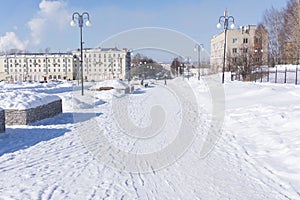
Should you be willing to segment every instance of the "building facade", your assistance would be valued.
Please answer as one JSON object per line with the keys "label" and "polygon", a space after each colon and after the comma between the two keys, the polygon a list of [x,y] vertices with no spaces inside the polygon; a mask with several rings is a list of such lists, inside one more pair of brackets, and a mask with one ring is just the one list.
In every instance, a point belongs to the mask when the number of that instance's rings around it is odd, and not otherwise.
{"label": "building facade", "polygon": [[[125,79],[125,71],[126,65],[125,67],[126,57],[126,49],[120,50],[116,48],[88,48],[83,50],[83,74],[84,80],[93,81],[107,80],[114,79]],[[80,51],[73,51],[72,54],[75,59],[80,59]],[[78,62],[74,62],[76,63],[75,70],[77,69]],[[80,70],[79,73],[80,75]]]}
{"label": "building facade", "polygon": [[[226,71],[242,66],[244,67],[255,66],[259,66],[267,64],[268,60],[268,32],[264,29],[257,29],[255,25],[248,25],[235,30],[227,30],[226,52],[225,59],[225,67]],[[224,31],[219,34],[214,36],[211,40],[211,44],[210,61],[211,66],[217,68],[218,71],[221,71],[223,65],[224,49],[225,32]]]}
{"label": "building facade", "polygon": [[[80,51],[73,51],[68,53],[27,53],[5,54],[0,56],[0,80],[4,80],[13,82],[32,81],[38,82],[52,80],[75,80],[81,76]],[[109,79],[124,79],[125,75],[125,63],[126,49],[120,50],[116,48],[96,48],[94,49],[83,49],[83,76],[85,81],[97,81]]]}
{"label": "building facade", "polygon": [[54,79],[63,80],[73,80],[75,76],[74,71],[74,62],[72,54],[66,53],[21,53],[17,54],[9,54],[0,56],[0,80],[5,80],[14,82],[19,81],[45,81]]}

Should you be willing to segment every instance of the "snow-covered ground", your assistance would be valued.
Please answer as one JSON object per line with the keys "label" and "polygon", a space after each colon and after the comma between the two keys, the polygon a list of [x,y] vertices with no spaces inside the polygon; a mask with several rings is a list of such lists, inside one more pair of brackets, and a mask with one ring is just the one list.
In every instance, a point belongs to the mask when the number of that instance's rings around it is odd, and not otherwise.
{"label": "snow-covered ground", "polygon": [[[167,81],[167,85],[160,81],[145,88],[136,83],[134,94],[121,95],[112,91],[94,91],[86,90],[84,98],[71,83],[32,84],[14,85],[1,83],[0,90],[54,94],[60,96],[63,101],[63,113],[53,118],[46,119],[26,126],[8,126],[5,134],[0,134],[0,199],[209,199],[300,199],[300,193],[300,86],[283,84],[238,82],[227,81],[224,85],[224,96],[220,95],[218,89],[211,87],[209,78],[198,81],[196,77],[188,80],[179,78]],[[201,153],[205,142],[214,126],[212,113],[215,107],[218,107],[217,111],[222,112],[222,106],[216,105],[213,99],[219,95],[218,103],[224,106],[225,112],[221,135],[217,134],[214,140],[216,144],[206,156]],[[86,83],[86,87],[93,86],[93,83]],[[165,155],[165,149],[171,150]]]}

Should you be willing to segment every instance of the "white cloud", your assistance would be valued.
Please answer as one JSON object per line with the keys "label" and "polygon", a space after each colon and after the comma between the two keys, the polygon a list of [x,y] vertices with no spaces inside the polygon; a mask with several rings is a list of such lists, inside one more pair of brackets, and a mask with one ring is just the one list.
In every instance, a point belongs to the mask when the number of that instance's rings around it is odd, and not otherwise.
{"label": "white cloud", "polygon": [[40,44],[41,40],[41,35],[44,29],[44,24],[45,26],[46,19],[40,18],[36,18],[32,19],[32,20],[28,22],[29,28],[30,26],[32,39],[33,40],[32,43],[36,45]]}
{"label": "white cloud", "polygon": [[28,41],[26,41],[24,42],[19,39],[14,32],[6,32],[6,34],[4,36],[0,37],[0,49],[2,50],[17,49],[21,50],[25,50],[28,44]]}
{"label": "white cloud", "polygon": [[55,1],[52,1],[42,0],[39,5],[39,9],[40,9],[37,13],[37,17],[31,19],[28,23],[28,25],[31,31],[32,42],[35,46],[41,43],[43,39],[43,35],[45,35],[47,31],[56,31],[65,27],[69,20],[69,16],[68,12],[66,8],[67,7],[65,2],[59,0]]}

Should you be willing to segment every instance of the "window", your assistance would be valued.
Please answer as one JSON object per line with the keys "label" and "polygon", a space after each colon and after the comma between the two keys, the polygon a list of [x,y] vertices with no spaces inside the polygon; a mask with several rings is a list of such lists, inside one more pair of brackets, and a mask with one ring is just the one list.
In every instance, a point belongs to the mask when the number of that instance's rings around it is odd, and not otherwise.
{"label": "window", "polygon": [[237,48],[233,48],[232,51],[232,53],[237,53]]}
{"label": "window", "polygon": [[248,49],[247,48],[243,48],[243,53],[247,53],[248,51]]}
{"label": "window", "polygon": [[248,38],[244,38],[243,41],[244,45],[246,43],[248,43]]}
{"label": "window", "polygon": [[237,38],[233,38],[233,44],[237,44],[238,42]]}

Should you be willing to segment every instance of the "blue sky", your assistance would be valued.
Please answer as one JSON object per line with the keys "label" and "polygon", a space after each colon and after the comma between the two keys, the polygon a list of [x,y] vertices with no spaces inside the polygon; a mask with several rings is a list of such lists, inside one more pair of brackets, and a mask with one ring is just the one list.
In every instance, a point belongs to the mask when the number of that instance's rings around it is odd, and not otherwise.
{"label": "blue sky", "polygon": [[[252,24],[256,24],[261,21],[265,10],[274,7],[279,9],[285,7],[287,0],[253,0],[249,1],[227,0],[174,0],[156,1],[128,0],[30,0],[23,1],[18,0],[3,0],[0,9],[1,24],[0,29],[0,52],[6,49],[19,48],[27,49],[32,52],[38,52],[50,48],[50,52],[62,52],[75,49],[79,47],[79,28],[70,26],[71,15],[75,11],[81,12],[85,11],[89,12],[91,18],[92,26],[83,28],[84,47],[97,47],[113,35],[136,28],[151,27],[165,28],[186,35],[196,42],[204,44],[204,47],[209,51],[210,40],[212,36],[220,32],[216,27],[219,17],[227,7],[230,15],[233,15],[238,26]],[[120,44],[116,41],[114,46],[131,48],[134,39],[129,42]],[[180,41],[176,41],[180,47]]]}

